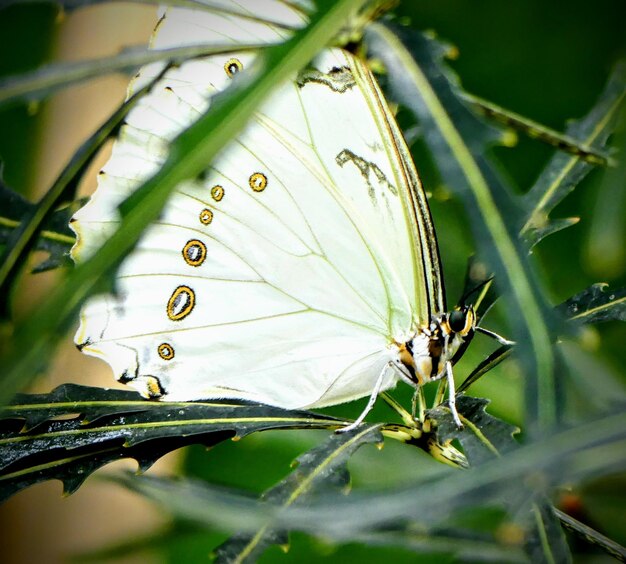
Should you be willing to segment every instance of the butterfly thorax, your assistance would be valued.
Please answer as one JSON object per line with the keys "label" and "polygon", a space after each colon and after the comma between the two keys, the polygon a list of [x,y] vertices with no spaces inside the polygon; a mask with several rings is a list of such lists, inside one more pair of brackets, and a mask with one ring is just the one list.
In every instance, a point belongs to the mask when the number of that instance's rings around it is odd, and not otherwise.
{"label": "butterfly thorax", "polygon": [[444,370],[447,362],[451,361],[453,365],[464,353],[475,332],[476,316],[472,306],[464,306],[449,312],[433,315],[429,324],[419,327],[412,338],[403,343],[398,343],[400,360],[411,375],[416,384],[421,385],[426,382],[440,379],[445,374]]}

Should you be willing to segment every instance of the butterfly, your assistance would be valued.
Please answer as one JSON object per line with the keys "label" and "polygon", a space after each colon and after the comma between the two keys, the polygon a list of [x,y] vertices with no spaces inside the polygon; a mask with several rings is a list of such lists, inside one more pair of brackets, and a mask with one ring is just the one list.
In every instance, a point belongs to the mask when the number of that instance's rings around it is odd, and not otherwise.
{"label": "butterfly", "polygon": [[[200,178],[182,183],[175,190],[158,221],[151,225],[116,274],[116,294],[93,296],[83,308],[75,342],[83,352],[106,360],[118,379],[147,397],[165,400],[240,399],[293,409],[323,407],[370,396],[368,405],[354,425],[361,422],[379,394],[402,381],[417,389],[427,382],[447,378],[450,408],[457,425],[462,426],[455,407],[452,365],[464,351],[476,330],[476,316],[471,305],[447,313],[437,241],[427,201],[408,149],[376,80],[365,63],[343,48],[324,49],[309,66],[284,84],[262,105],[243,132],[228,144]],[[233,52],[190,61],[169,70],[128,115],[110,159],[99,174],[96,194],[74,217],[71,224],[78,238],[71,255],[78,263],[91,255],[120,222],[117,206],[164,163],[171,140],[208,108],[213,97],[244,76],[256,53],[236,50],[240,43],[281,41],[307,22],[306,11],[292,1],[205,2],[214,10],[169,9],[159,22],[153,48],[210,41],[233,43]],[[135,84],[153,79],[163,67],[154,64],[141,70]]]}

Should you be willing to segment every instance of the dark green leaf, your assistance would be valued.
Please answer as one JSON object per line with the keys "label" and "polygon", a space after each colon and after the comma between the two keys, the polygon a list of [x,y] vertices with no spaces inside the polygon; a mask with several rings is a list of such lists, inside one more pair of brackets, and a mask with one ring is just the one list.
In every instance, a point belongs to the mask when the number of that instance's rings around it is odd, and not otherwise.
{"label": "dark green leaf", "polygon": [[[269,503],[255,502],[245,493],[232,491],[191,480],[177,481],[151,476],[136,477],[128,474],[112,478],[157,503],[176,516],[208,528],[230,529],[242,527],[253,531],[260,526],[266,526],[280,516],[280,507]],[[401,546],[417,553],[453,554],[458,558],[464,557],[485,562],[526,562],[521,547],[496,541],[492,534],[482,534],[474,529],[455,527],[426,527],[421,524],[395,524],[372,530],[354,530],[348,535],[339,534],[342,524],[337,522],[333,532],[326,536],[340,542],[362,542],[372,545]],[[253,555],[231,552],[221,555],[221,562],[246,562],[255,561]],[[333,518],[322,527],[323,529],[333,528]],[[371,506],[366,513],[375,513],[376,506]],[[316,524],[311,522],[309,528],[315,532]]]}
{"label": "dark green leaf", "polygon": [[[551,232],[549,215],[556,205],[560,202],[574,189],[594,166],[577,156],[557,153],[550,161],[524,199],[529,214],[521,230],[522,235],[533,244],[537,243],[542,237]],[[606,142],[613,130],[626,94],[626,64],[620,64],[616,68],[598,102],[585,118],[571,123],[567,129],[567,135],[594,149],[604,150]]]}
{"label": "dark green leaf", "polygon": [[373,493],[354,492],[349,498],[319,496],[307,508],[293,507],[282,510],[279,521],[293,527],[321,534],[345,537],[370,528],[382,527],[403,519],[415,520],[427,524],[437,524],[461,508],[467,508],[477,505],[483,506],[493,503],[503,503],[513,509],[519,507],[520,502],[536,494],[542,494],[557,485],[611,474],[624,467],[626,460],[626,413],[622,411],[595,420],[590,419],[583,424],[545,436],[535,442],[513,450],[502,457],[493,459],[463,471],[453,470],[442,472],[439,479],[426,478],[407,487]]}
{"label": "dark green leaf", "polygon": [[[380,425],[360,426],[351,432],[331,435],[324,443],[302,455],[297,460],[298,466],[288,477],[262,495],[262,500],[284,507],[305,502],[311,495],[325,491],[333,491],[340,493],[349,487],[349,476],[346,466],[347,461],[358,448],[364,444],[383,441],[380,432]],[[270,544],[288,544],[287,531],[262,528],[252,533],[239,532],[216,549],[217,562],[225,563],[238,562],[254,562]]]}
{"label": "dark green leaf", "polygon": [[[466,456],[449,442],[445,443],[439,442],[436,435],[436,422],[426,419],[423,423],[417,420],[400,405],[395,399],[385,392],[380,397],[401,416],[404,424],[386,424],[382,429],[382,434],[386,437],[420,448],[442,463],[457,468],[466,468],[468,465]],[[451,412],[445,412],[442,417],[452,419]]]}
{"label": "dark green leaf", "polygon": [[617,160],[616,165],[602,171],[602,178],[596,183],[597,189],[596,203],[592,219],[592,223],[585,253],[591,270],[604,279],[617,277],[626,270],[626,251],[624,242],[626,238],[626,223],[624,219],[626,215],[626,162],[626,104],[623,103],[620,114],[616,121],[615,131],[610,139],[611,149]]}
{"label": "dark green leaf", "polygon": [[[613,320],[626,321],[626,287],[612,292],[606,292],[607,284],[595,284],[556,307],[566,319],[580,323],[596,323]],[[465,391],[475,382],[511,355],[513,348],[508,345],[503,345],[486,358],[471,372],[457,389],[459,393]]]}
{"label": "dark green leaf", "polygon": [[[147,476],[136,478],[129,475],[117,479],[128,487],[146,496],[177,516],[192,520],[205,526],[254,531],[261,527],[307,531],[311,533],[330,537],[344,542],[368,533],[390,532],[394,534],[402,529],[405,522],[414,523],[412,531],[437,530],[443,520],[476,506],[503,505],[513,515],[517,514],[524,503],[560,484],[613,472],[626,463],[626,452],[623,447],[626,436],[626,414],[618,413],[560,432],[464,471],[452,470],[442,472],[437,478],[427,476],[409,486],[376,492],[353,492],[349,497],[321,494],[309,500],[306,505],[277,505],[268,501],[261,503],[246,495],[191,481],[175,481]],[[521,542],[524,537],[524,529],[514,536]]]}
{"label": "dark green leaf", "polygon": [[126,413],[130,411],[144,411],[160,404],[148,402],[135,392],[130,391],[91,387],[72,384],[63,384],[49,393],[43,394],[17,394],[9,405],[0,408],[0,421],[11,419],[21,419],[21,433],[33,432],[38,425],[57,417],[80,416],[85,422],[94,423],[99,417],[114,414],[121,410]]}
{"label": "dark green leaf", "polygon": [[579,218],[575,217],[569,218],[562,218],[551,220],[540,227],[527,231],[525,239],[529,247],[532,247],[544,238],[576,224],[579,222]]}
{"label": "dark green leaf", "polygon": [[[10,197],[12,205],[6,207],[11,216],[7,222],[6,247],[0,260],[0,317],[8,317],[8,297],[13,283],[22,265],[26,263],[28,253],[33,247],[50,253],[48,260],[37,268],[38,272],[69,262],[66,254],[74,243],[75,236],[68,226],[69,220],[78,207],[78,202],[59,208],[65,202],[74,200],[79,181],[103,143],[114,134],[126,115],[163,75],[167,69],[164,69],[155,79],[138,91],[107,119],[79,148],[48,191],[37,204],[31,204],[17,195]],[[4,188],[0,194],[0,204],[5,192]],[[20,206],[16,203],[21,199]]]}
{"label": "dark green leaf", "polygon": [[572,561],[570,552],[558,518],[554,512],[552,505],[544,498],[522,504],[522,511],[526,510],[527,514],[523,516],[527,522],[527,531],[525,546],[530,562],[535,563],[558,564],[566,564]]}
{"label": "dark green leaf", "polygon": [[121,484],[157,503],[173,515],[189,521],[211,527],[216,526],[224,530],[252,530],[267,527],[278,510],[276,506],[260,501],[251,494],[214,485],[209,485],[199,480],[189,479],[174,480],[150,475],[138,476],[128,473],[107,475],[105,479]]}
{"label": "dark green leaf", "polygon": [[[189,59],[228,52],[232,52],[232,45],[218,45],[210,44],[179,47],[157,50],[138,48],[129,48],[114,56],[71,63],[54,63],[29,73],[7,78],[0,81],[0,106],[21,101],[36,101],[47,97],[59,89],[110,73],[123,72],[132,75],[143,65],[161,60],[169,65],[175,65]],[[258,49],[264,45],[252,44],[248,46],[238,46],[239,50]]]}
{"label": "dark green leaf", "polygon": [[563,313],[572,321],[580,323],[597,323],[612,320],[626,321],[626,288],[622,288],[615,291],[607,291],[608,285],[604,284],[595,284],[572,297],[559,306]]}
{"label": "dark green leaf", "polygon": [[593,165],[607,166],[610,160],[607,154],[583,143],[567,135],[562,134],[554,130],[495,104],[467,93],[463,93],[463,98],[470,103],[474,110],[483,115],[522,132],[531,137],[557,147],[560,150],[574,155]]}
{"label": "dark green leaf", "polygon": [[486,358],[472,371],[458,388],[459,393],[463,392],[468,389],[471,385],[484,375],[494,368],[511,355],[513,347],[508,345],[503,345],[493,352]]}
{"label": "dark green leaf", "polygon": [[[309,412],[283,410],[269,406],[241,404],[236,402],[157,402],[145,400],[133,391],[101,389],[66,383],[47,394],[17,394],[11,404],[0,410],[0,498],[4,498],[31,484],[55,478],[63,481],[67,492],[74,491],[90,473],[110,461],[125,457],[137,459],[142,468],[146,468],[166,452],[190,444],[199,443],[209,445],[235,436],[239,437],[259,430],[294,428],[314,428],[335,429],[347,423],[338,419]],[[314,466],[317,462],[327,470],[343,465],[356,448],[370,439],[374,432],[368,427],[334,437],[300,461],[299,471],[266,495],[268,501],[284,500],[276,496],[290,488],[308,472],[317,479],[321,477]],[[406,442],[423,449],[439,459],[438,453],[456,450],[441,443],[437,449],[436,434],[405,428]],[[484,405],[478,400],[467,398],[460,402],[460,412],[479,426],[490,422],[474,405]],[[385,425],[385,435],[398,439],[401,426]],[[450,426],[452,418],[445,409],[437,417]],[[452,460],[458,467],[461,460]]]}
{"label": "dark green leaf", "polygon": [[[42,271],[44,263],[51,268],[67,264],[67,254],[74,241],[74,236],[68,226],[73,208],[67,207],[55,211],[41,226],[40,235],[35,244],[34,249],[47,252],[49,256],[45,262],[35,267],[34,271]],[[29,202],[0,181],[0,231],[0,246],[7,246],[12,239],[17,228],[19,229],[22,218],[32,215],[35,205]],[[6,301],[8,297],[8,291],[0,292],[0,310],[6,311]],[[7,253],[6,248],[3,255]],[[0,265],[4,264],[0,260]]]}
{"label": "dark green leaf", "polygon": [[459,394],[456,399],[458,412],[464,425],[462,430],[458,429],[452,418],[448,406],[442,405],[427,412],[428,418],[437,422],[436,435],[439,443],[444,444],[455,438],[460,442],[470,464],[476,465],[510,451],[518,446],[513,436],[519,429],[492,416],[486,412],[486,407],[490,401],[482,398],[475,398]]}
{"label": "dark green leaf", "polygon": [[271,429],[302,428],[336,428],[342,425],[341,420],[303,411],[290,411],[263,405],[249,405],[236,402],[154,402],[143,399],[133,391],[109,390],[68,384],[59,387],[49,394],[35,395],[17,395],[13,402],[0,411],[0,499],[4,499],[21,489],[44,480],[60,479],[67,493],[75,491],[93,471],[110,462],[122,458],[135,458],[143,471],[166,452],[191,444],[203,444],[209,446],[230,438],[239,438],[253,432]]}
{"label": "dark green leaf", "polygon": [[480,255],[493,271],[509,310],[518,356],[525,370],[527,413],[531,427],[544,430],[556,424],[560,417],[558,410],[551,333],[555,321],[545,302],[527,261],[526,252],[518,238],[520,212],[517,208],[510,189],[488,162],[487,151],[497,138],[497,132],[483,123],[466,107],[459,94],[457,81],[442,63],[443,47],[425,35],[374,24],[368,28],[365,37],[373,53],[384,62],[389,74],[389,83],[395,98],[413,111],[418,118],[427,144],[445,181],[464,201],[466,210],[472,210],[471,225],[480,250]]}
{"label": "dark green leaf", "polygon": [[[162,60],[170,65],[176,65],[193,58],[232,52],[232,44],[215,41],[208,44],[187,45],[179,47],[157,50],[133,47],[126,49],[112,57],[68,63],[54,63],[32,72],[0,80],[0,105],[24,99],[31,101],[40,99],[49,95],[58,89],[109,73],[116,72],[134,73],[141,66]],[[261,16],[251,14],[248,8],[211,1],[199,2],[192,0],[170,0],[163,2],[145,0],[145,3],[180,5],[192,7],[197,10],[205,9],[214,13],[235,14],[240,18],[264,21],[276,27],[295,31],[272,20],[272,13],[266,13]],[[58,3],[71,8],[81,5],[94,4],[93,0],[62,0]],[[267,42],[237,45],[239,51],[254,50],[268,46]]]}
{"label": "dark green leaf", "polygon": [[358,534],[351,540],[373,545],[401,546],[419,554],[428,553],[439,555],[440,562],[444,560],[444,555],[452,557],[452,562],[482,562],[507,563],[512,562],[519,563],[528,561],[520,547],[502,541],[489,534],[479,534],[472,530],[457,529],[452,527],[427,529],[408,525],[405,529],[395,530],[386,529]]}
{"label": "dark green leaf", "polygon": [[[387,546],[404,548],[428,558],[427,562],[449,561],[442,556],[454,554],[456,561],[487,562],[528,562],[521,548],[501,539],[482,529],[497,530],[502,526],[506,527],[507,523],[500,515],[483,518],[481,514],[489,514],[484,508],[471,508],[471,521],[474,526],[461,526],[457,525],[430,529],[408,525],[403,527],[399,526],[385,530],[364,532],[350,540],[351,544],[357,541],[366,545],[365,552],[369,554],[373,552],[372,547]],[[201,554],[210,553],[212,539],[220,533],[211,534],[212,528],[185,520],[179,520],[171,527],[139,538],[135,537],[100,550],[81,554],[76,558],[79,562],[90,561],[114,560],[147,550],[163,550],[169,547],[177,558],[181,558],[176,548],[182,545],[187,546],[193,542],[201,544]],[[301,547],[292,542],[289,548],[289,556],[294,562],[297,557],[293,553]],[[307,546],[305,555],[314,558]],[[480,529],[474,525],[478,520],[482,526]],[[432,555],[439,555],[439,560],[432,560]],[[333,554],[336,562],[339,555]],[[320,558],[326,551],[324,546]]]}
{"label": "dark green leaf", "polygon": [[608,538],[592,528],[584,524],[565,513],[555,508],[551,508],[560,521],[563,527],[572,532],[587,543],[598,547],[621,562],[626,562],[626,547],[623,546]]}

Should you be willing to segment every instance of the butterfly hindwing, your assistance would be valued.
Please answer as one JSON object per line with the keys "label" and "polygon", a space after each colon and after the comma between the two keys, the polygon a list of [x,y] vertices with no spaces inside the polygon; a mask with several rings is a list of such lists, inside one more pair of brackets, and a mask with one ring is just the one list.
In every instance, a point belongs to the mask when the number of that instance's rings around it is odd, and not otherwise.
{"label": "butterfly hindwing", "polygon": [[[369,395],[379,374],[398,354],[393,342],[406,337],[425,318],[430,306],[426,285],[420,283],[431,259],[418,240],[414,198],[423,196],[419,185],[409,187],[405,150],[388,109],[368,69],[348,52],[337,49],[324,51],[309,68],[278,88],[240,135],[227,145],[201,178],[181,183],[167,202],[160,220],[151,226],[118,271],[117,294],[93,297],[84,308],[76,340],[85,352],[106,359],[118,377],[145,394],[173,399],[241,398],[292,408],[328,405]],[[130,114],[111,158],[100,175],[98,191],[73,224],[80,238],[73,255],[79,260],[90,255],[117,224],[116,206],[165,162],[170,141],[209,107],[210,98],[253,64],[254,54],[230,53],[189,62],[169,71]],[[231,42],[283,40],[286,28],[274,24],[288,13],[290,25],[303,25],[301,11],[283,7],[287,12],[271,13],[273,25],[234,15],[196,14],[194,10],[172,9],[159,26],[155,45],[161,47],[185,41],[227,36]],[[389,369],[382,388],[393,386],[398,375]],[[139,80],[147,80],[158,68],[148,67]],[[239,9],[244,3],[222,2]]]}

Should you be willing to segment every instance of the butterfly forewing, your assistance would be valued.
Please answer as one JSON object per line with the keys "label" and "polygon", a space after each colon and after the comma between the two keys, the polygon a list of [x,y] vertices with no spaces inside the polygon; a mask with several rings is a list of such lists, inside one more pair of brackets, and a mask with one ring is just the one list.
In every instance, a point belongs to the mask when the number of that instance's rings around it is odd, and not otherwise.
{"label": "butterfly forewing", "polygon": [[[423,282],[428,272],[439,268],[435,246],[419,238],[420,221],[431,221],[418,215],[423,193],[389,110],[368,69],[349,53],[337,49],[324,51],[308,68],[276,90],[243,131],[208,167],[202,178],[179,184],[158,222],[152,225],[118,271],[118,294],[95,297],[85,306],[76,340],[85,352],[106,359],[118,376],[147,395],[160,395],[166,399],[242,398],[292,408],[335,404],[370,394],[380,373],[398,355],[394,342],[404,342],[437,305],[437,292]],[[80,240],[73,254],[79,259],[90,254],[115,227],[118,204],[165,161],[169,141],[207,109],[212,97],[252,64],[254,54],[233,52],[187,63],[170,71],[130,115],[110,160],[104,168],[95,197],[75,218]],[[264,13],[274,24],[263,24],[258,17],[206,14],[181,9],[171,10],[160,24],[155,46],[227,37],[232,43],[281,41],[289,26],[303,25],[302,12],[280,2],[283,11]],[[398,374],[388,370],[382,388],[393,386]],[[142,81],[157,71],[157,67],[142,70]],[[239,11],[244,3],[222,2]]]}

